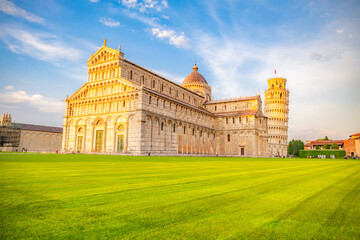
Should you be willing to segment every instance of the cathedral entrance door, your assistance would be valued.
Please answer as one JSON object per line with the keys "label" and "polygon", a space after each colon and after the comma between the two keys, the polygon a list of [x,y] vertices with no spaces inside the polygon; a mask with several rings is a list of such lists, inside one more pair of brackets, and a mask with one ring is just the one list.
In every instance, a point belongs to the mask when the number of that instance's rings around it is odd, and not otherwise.
{"label": "cathedral entrance door", "polygon": [[245,154],[245,148],[243,147],[239,148],[241,149],[241,156],[244,156]]}
{"label": "cathedral entrance door", "polygon": [[101,152],[103,149],[103,141],[104,137],[103,139],[104,135],[103,134],[104,130],[97,130],[96,132],[95,147],[95,151],[97,152]]}
{"label": "cathedral entrance door", "polygon": [[117,141],[117,152],[123,152],[124,148],[124,135],[120,134],[122,135],[118,135],[117,138],[118,138]]}
{"label": "cathedral entrance door", "polygon": [[83,136],[78,136],[77,147],[77,151],[82,151],[82,148]]}

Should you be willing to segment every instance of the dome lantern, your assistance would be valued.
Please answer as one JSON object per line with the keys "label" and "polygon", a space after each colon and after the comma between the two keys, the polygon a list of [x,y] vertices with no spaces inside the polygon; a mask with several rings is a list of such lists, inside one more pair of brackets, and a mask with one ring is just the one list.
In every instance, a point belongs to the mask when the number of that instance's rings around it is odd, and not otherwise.
{"label": "dome lantern", "polygon": [[193,83],[203,83],[208,84],[206,80],[198,71],[198,66],[195,64],[193,68],[193,72],[190,73],[185,79],[182,84],[183,85]]}
{"label": "dome lantern", "polygon": [[211,99],[211,88],[208,84],[206,80],[198,71],[198,66],[195,64],[193,67],[193,72],[192,72],[186,77],[181,85],[186,88],[198,94],[203,96],[205,101],[210,101]]}

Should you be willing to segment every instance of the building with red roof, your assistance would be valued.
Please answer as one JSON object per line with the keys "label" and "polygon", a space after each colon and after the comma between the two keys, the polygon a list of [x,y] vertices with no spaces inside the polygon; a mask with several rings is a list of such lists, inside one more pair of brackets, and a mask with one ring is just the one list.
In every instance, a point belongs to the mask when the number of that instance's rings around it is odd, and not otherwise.
{"label": "building with red roof", "polygon": [[304,148],[305,150],[309,150],[316,149],[318,147],[320,147],[320,149],[323,149],[324,145],[327,144],[330,146],[334,143],[336,143],[339,147],[340,150],[344,149],[344,140],[326,140],[322,141],[306,141],[305,144]]}
{"label": "building with red roof", "polygon": [[360,156],[360,133],[355,133],[357,134],[350,135],[349,138],[350,139],[344,140],[344,150],[346,151],[346,155],[349,156]]}

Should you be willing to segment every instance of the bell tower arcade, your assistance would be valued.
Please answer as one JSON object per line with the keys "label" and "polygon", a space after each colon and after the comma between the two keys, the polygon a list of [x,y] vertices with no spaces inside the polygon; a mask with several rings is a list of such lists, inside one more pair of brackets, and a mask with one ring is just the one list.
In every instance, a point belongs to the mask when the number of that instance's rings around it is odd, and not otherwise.
{"label": "bell tower arcade", "polygon": [[287,79],[279,77],[275,77],[267,80],[268,84],[268,90],[265,91],[265,96],[264,113],[268,118],[268,137],[269,155],[274,156],[287,156],[288,126],[289,100],[289,91],[286,87]]}

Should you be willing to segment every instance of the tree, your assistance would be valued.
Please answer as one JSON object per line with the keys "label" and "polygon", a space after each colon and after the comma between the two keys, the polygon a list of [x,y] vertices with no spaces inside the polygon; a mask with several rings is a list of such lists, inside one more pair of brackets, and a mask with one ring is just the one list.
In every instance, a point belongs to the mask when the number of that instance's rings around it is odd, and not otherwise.
{"label": "tree", "polygon": [[320,149],[320,146],[316,145],[316,149]]}
{"label": "tree", "polygon": [[299,156],[299,150],[303,150],[304,148],[304,143],[300,140],[293,140],[289,143],[288,148],[288,154],[291,154],[295,156]]}
{"label": "tree", "polygon": [[330,149],[330,145],[326,143],[325,145],[324,143],[323,149]]}
{"label": "tree", "polygon": [[294,148],[293,144],[291,144],[293,140],[294,141],[293,139],[288,145],[288,154],[290,154],[288,155],[293,154]]}
{"label": "tree", "polygon": [[315,141],[325,141],[332,140],[330,139],[326,136],[323,138],[318,139]]}
{"label": "tree", "polygon": [[338,144],[334,142],[333,144],[332,142],[331,149],[339,149],[339,148]]}

